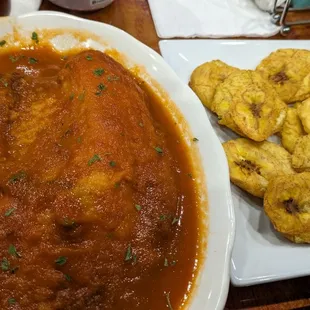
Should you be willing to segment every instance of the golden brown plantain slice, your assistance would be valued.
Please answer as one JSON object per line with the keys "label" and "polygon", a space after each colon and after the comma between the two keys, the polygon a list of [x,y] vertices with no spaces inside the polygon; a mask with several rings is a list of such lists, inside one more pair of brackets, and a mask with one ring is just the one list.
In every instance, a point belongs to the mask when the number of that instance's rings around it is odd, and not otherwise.
{"label": "golden brown plantain slice", "polygon": [[286,118],[281,132],[282,142],[283,147],[291,153],[294,151],[297,140],[305,134],[303,127],[297,112],[297,107],[292,107],[294,108],[288,108]]}
{"label": "golden brown plantain slice", "polygon": [[267,215],[270,219],[276,230],[283,234],[288,239],[296,243],[310,243],[310,172],[303,172],[305,173],[296,174],[292,176],[282,176],[274,178],[269,183],[264,199],[264,209]]}
{"label": "golden brown plantain slice", "polygon": [[296,100],[303,100],[310,97],[310,71],[307,76],[303,79],[301,86],[297,92],[295,96]]}
{"label": "golden brown plantain slice", "polygon": [[283,123],[285,119],[287,106],[279,99],[278,95],[270,83],[263,79],[261,75],[254,71],[248,70],[241,70],[232,74],[221,84],[217,88],[212,106],[212,108],[219,117],[219,124],[226,126],[243,136],[245,136],[255,141],[262,141],[266,139],[271,135],[281,130]]}
{"label": "golden brown plantain slice", "polygon": [[196,68],[192,73],[190,80],[189,85],[207,108],[211,109],[213,99],[215,91],[217,86],[223,82],[231,73],[239,71],[237,68],[230,66],[223,62],[219,60],[212,60],[214,61],[204,63]]}
{"label": "golden brown plantain slice", "polygon": [[310,98],[300,103],[302,104],[298,104],[297,111],[299,117],[303,126],[304,130],[308,133],[310,133]]}
{"label": "golden brown plantain slice", "polygon": [[258,143],[244,138],[239,138],[239,139],[227,141],[223,145],[228,161],[230,173],[230,178],[233,183],[251,194],[258,197],[263,197],[270,179],[279,175],[286,175],[295,174],[295,172],[291,166],[291,155],[283,148],[279,145],[268,141]]}
{"label": "golden brown plantain slice", "polygon": [[280,97],[285,103],[290,103],[303,100],[307,98],[307,76],[310,71],[310,51],[299,49],[279,49],[261,61],[261,63],[257,66],[256,71],[258,72],[274,86]]}
{"label": "golden brown plantain slice", "polygon": [[310,135],[306,135],[306,136],[301,137],[297,140],[296,145],[294,151],[292,155],[292,165],[296,170],[300,172],[305,171],[310,171]]}

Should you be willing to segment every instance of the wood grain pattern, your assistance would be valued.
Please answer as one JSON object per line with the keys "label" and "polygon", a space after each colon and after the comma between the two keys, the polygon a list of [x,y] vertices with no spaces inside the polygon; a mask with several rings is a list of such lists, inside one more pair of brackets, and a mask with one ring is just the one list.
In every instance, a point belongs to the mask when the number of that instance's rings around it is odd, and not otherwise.
{"label": "wood grain pattern", "polygon": [[[227,300],[226,309],[235,309],[270,310],[279,309],[283,310],[303,308],[310,306],[310,277],[305,277],[291,280],[240,288],[231,286],[229,295]],[[52,10],[65,12],[88,19],[104,22],[115,26],[126,31],[145,44],[159,52],[158,42],[159,42],[150,12],[147,0],[117,0],[110,6],[102,10],[84,13],[65,10],[56,6],[45,0],[44,0],[40,10]],[[279,34],[269,39],[310,39],[310,25],[308,26],[294,27],[289,35],[284,38]],[[310,11],[302,13],[289,13],[289,20],[293,21],[300,19],[310,19]]]}

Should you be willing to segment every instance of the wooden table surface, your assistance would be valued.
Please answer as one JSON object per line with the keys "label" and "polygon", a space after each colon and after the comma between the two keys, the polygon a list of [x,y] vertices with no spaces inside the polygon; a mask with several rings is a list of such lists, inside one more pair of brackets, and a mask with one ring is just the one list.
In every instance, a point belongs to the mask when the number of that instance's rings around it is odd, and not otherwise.
{"label": "wooden table surface", "polygon": [[[231,286],[225,309],[252,309],[269,310],[294,309],[303,308],[310,305],[310,277],[306,277],[291,280],[240,288]],[[40,10],[50,10],[67,12],[74,15],[93,20],[104,22],[115,26],[124,30],[159,53],[158,41],[159,42],[150,12],[147,0],[117,0],[111,5],[105,9],[94,12],[81,13],[72,11],[67,11],[49,3],[48,0],[43,0]],[[305,26],[292,29],[291,33],[285,39],[310,39],[310,26]],[[310,12],[306,13],[296,13],[291,15],[290,19],[295,20],[298,18],[306,18],[310,19]],[[276,35],[270,39],[283,39],[282,35]]]}

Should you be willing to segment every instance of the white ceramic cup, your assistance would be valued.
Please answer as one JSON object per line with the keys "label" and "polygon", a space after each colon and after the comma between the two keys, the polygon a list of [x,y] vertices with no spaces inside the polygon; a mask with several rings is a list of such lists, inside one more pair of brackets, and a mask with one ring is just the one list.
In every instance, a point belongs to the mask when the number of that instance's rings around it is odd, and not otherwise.
{"label": "white ceramic cup", "polygon": [[48,0],[51,2],[61,7],[68,9],[80,11],[91,11],[101,9],[107,6],[113,2],[115,0]]}

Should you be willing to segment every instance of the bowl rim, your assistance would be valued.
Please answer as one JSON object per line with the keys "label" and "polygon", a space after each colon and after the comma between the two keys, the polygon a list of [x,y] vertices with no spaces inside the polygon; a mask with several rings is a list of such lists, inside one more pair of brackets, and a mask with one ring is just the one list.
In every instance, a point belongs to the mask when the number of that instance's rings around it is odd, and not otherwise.
{"label": "bowl rim", "polygon": [[[67,28],[92,32],[99,37],[101,32],[112,36],[108,39],[102,37],[105,42],[113,43],[113,47],[135,63],[144,67],[149,75],[164,89],[180,110],[186,121],[191,129],[199,139],[198,149],[201,155],[203,170],[206,176],[206,188],[208,195],[208,231],[206,252],[204,262],[200,269],[196,285],[189,302],[185,307],[194,310],[223,309],[225,305],[230,281],[230,263],[235,231],[235,218],[230,187],[228,163],[223,149],[219,140],[199,99],[193,92],[177,75],[158,53],[133,37],[126,32],[111,25],[100,22],[80,18],[69,14],[51,11],[39,11],[14,17],[0,18],[1,23],[8,19],[9,24],[13,24],[23,28],[23,23],[27,28],[40,29],[60,29]],[[114,41],[113,36],[121,39],[119,44]],[[67,25],[73,26],[61,26],[62,22]],[[38,26],[40,23],[45,26]],[[189,113],[184,113],[185,109]]]}

